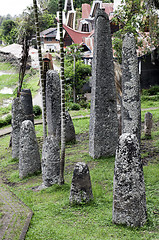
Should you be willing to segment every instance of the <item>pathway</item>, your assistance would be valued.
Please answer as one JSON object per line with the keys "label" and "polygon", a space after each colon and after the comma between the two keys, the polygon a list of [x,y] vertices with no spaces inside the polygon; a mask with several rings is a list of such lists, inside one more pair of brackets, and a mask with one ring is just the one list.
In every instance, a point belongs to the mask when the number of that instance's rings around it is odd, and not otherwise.
{"label": "pathway", "polygon": [[[17,235],[19,240],[24,240],[33,214],[33,212],[20,200],[8,189],[6,185],[4,185],[1,178],[0,179],[0,213],[2,216],[0,219],[0,240],[5,239],[3,240],[15,239],[15,235],[16,237]],[[1,208],[2,209],[4,210],[2,212]]]}

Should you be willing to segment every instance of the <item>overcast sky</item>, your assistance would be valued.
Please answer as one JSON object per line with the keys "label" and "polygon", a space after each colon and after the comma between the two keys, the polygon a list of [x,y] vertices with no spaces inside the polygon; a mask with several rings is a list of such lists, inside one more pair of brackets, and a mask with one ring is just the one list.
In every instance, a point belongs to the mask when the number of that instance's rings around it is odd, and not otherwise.
{"label": "overcast sky", "polygon": [[12,16],[21,14],[26,7],[32,5],[33,5],[33,0],[1,0],[0,13],[1,16],[3,16],[8,14],[12,15]]}

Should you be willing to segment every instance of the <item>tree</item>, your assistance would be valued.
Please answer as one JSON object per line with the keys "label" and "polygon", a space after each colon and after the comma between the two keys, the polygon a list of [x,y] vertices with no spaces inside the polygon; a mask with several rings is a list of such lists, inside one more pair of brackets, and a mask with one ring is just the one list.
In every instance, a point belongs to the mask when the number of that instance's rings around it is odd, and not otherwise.
{"label": "tree", "polygon": [[[138,46],[142,46],[142,42],[137,42],[137,40],[139,32],[142,32],[144,35],[145,27],[147,26],[149,27],[149,31],[154,33],[149,35],[151,35],[151,41],[154,45],[157,43],[156,41],[158,37],[158,32],[157,21],[152,21],[148,22],[148,19],[156,18],[155,15],[156,14],[153,5],[150,6],[152,7],[148,7],[149,3],[149,1],[155,1],[153,0],[147,0],[143,1],[137,0],[122,0],[122,5],[118,7],[118,9],[115,13],[115,15],[113,19],[114,22],[119,25],[120,29],[119,30],[113,34],[113,47],[115,51],[116,56],[119,62],[121,62],[122,37],[128,32],[132,32],[134,35],[136,39]],[[152,24],[149,23],[151,22]]]}
{"label": "tree", "polygon": [[52,14],[56,14],[56,13],[58,10],[58,0],[50,0],[47,7],[49,13]]}
{"label": "tree", "polygon": [[73,94],[73,102],[76,102],[77,100],[77,94],[81,93],[80,92],[80,90],[84,83],[86,83],[87,79],[85,78],[90,75],[91,75],[91,66],[87,65],[84,64],[82,60],[82,50],[83,50],[82,46],[81,46],[77,44],[73,44],[66,48],[65,61],[65,67],[66,65],[65,72],[65,78],[68,84],[70,84],[72,88]]}
{"label": "tree", "polygon": [[40,34],[39,26],[38,15],[37,1],[35,0],[33,0],[33,5],[35,17],[36,32],[37,38],[38,54],[39,61],[40,67],[40,79],[42,94],[42,110],[43,126],[43,134],[44,140],[47,136],[47,132],[46,115],[46,101],[45,86],[43,70],[42,55],[41,51]]}
{"label": "tree", "polygon": [[62,0],[59,0],[59,22],[60,40],[60,71],[61,89],[61,149],[60,166],[60,176],[59,183],[60,185],[64,184],[64,175],[65,157],[65,92],[64,75],[64,56],[63,39],[63,27],[62,10]]}
{"label": "tree", "polygon": [[[68,73],[73,73],[73,77],[71,77],[72,82],[73,96],[73,102],[76,102],[77,95],[76,92],[76,84],[77,86],[76,81],[76,61],[80,59],[81,59],[82,53],[82,49],[78,44],[74,44],[72,45],[68,47],[67,47],[66,51],[66,55],[65,56],[67,60],[67,65],[71,66],[70,63],[73,64],[73,71],[72,71]],[[68,75],[67,73],[66,77]]]}
{"label": "tree", "polygon": [[17,38],[17,27],[15,21],[14,21],[10,19],[6,20],[4,20],[1,26],[1,35],[4,41],[5,42],[9,44],[11,44],[15,42]]}

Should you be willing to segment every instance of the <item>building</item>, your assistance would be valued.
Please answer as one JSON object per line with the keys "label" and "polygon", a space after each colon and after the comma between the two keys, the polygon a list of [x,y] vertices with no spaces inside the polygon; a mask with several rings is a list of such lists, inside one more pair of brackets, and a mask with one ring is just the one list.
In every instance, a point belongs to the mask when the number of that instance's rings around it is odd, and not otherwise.
{"label": "building", "polygon": [[47,29],[43,31],[40,33],[41,43],[42,48],[47,51],[47,50],[51,52],[51,51],[55,51],[55,50],[59,49],[59,43],[56,38],[57,32],[57,28],[50,28],[48,29]]}

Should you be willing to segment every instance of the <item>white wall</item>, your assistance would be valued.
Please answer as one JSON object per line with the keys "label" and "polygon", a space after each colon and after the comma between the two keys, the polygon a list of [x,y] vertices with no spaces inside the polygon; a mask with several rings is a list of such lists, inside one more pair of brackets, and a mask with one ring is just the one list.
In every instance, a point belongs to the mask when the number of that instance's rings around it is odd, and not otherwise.
{"label": "white wall", "polygon": [[119,4],[120,5],[121,5],[121,1],[123,0],[114,0],[114,11],[117,10]]}

